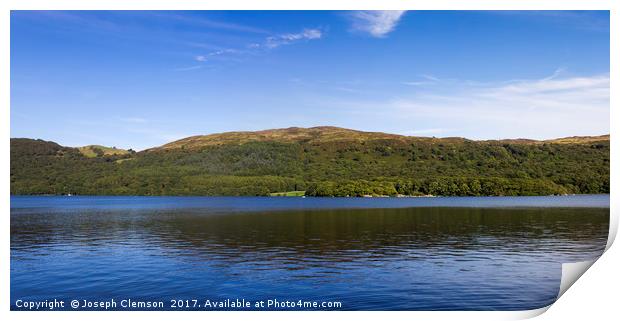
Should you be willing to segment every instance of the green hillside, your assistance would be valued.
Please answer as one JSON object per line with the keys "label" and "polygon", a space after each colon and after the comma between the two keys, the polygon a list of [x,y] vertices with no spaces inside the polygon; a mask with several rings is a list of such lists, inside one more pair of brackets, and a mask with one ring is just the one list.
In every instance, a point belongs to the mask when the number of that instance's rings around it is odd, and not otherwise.
{"label": "green hillside", "polygon": [[77,148],[84,156],[89,157],[97,157],[115,155],[122,155],[129,154],[129,151],[123,149],[119,149],[115,147],[109,147],[98,145],[89,145],[87,146],[79,147]]}
{"label": "green hillside", "polygon": [[572,137],[546,141],[524,140],[473,141],[462,138],[429,138],[365,132],[333,127],[276,129],[256,132],[236,132],[190,137],[137,153],[131,151],[87,153],[83,149],[64,147],[52,142],[21,138],[11,139],[11,194],[20,194],[176,195],[269,195],[282,192],[304,191],[307,196],[426,195],[539,195],[581,193],[609,193],[610,149],[609,136],[585,137]]}

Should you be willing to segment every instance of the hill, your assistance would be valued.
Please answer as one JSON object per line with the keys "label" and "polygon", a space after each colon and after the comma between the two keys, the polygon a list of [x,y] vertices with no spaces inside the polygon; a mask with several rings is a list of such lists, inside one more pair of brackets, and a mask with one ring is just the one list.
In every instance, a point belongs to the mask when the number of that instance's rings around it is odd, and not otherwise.
{"label": "hill", "polygon": [[[206,135],[193,136],[178,140],[153,149],[154,150],[183,148],[184,149],[198,149],[209,146],[215,146],[229,144],[243,144],[253,142],[261,142],[308,143],[314,144],[332,142],[355,142],[359,143],[367,141],[388,140],[407,142],[440,142],[447,143],[464,142],[469,140],[460,137],[438,138],[407,136],[377,132],[367,132],[330,126],[321,126],[317,127],[305,128],[295,127],[257,131],[250,131],[230,132]],[[485,142],[525,144],[544,144],[548,143],[569,144],[584,144],[609,140],[609,134],[599,136],[577,136],[547,140],[516,139],[490,140]]]}
{"label": "hill", "polygon": [[96,146],[87,149],[66,147],[53,142],[21,138],[11,139],[11,194],[22,194],[176,195],[300,195],[280,192],[302,191],[311,196],[416,195],[537,195],[576,193],[609,193],[609,136],[573,137],[542,141],[522,139],[508,140],[477,141],[460,138],[413,137],[324,126],[325,127],[276,129],[253,132],[234,132],[190,137],[136,153],[117,149],[107,149]]}
{"label": "hill", "polygon": [[407,136],[402,136],[377,132],[366,132],[330,126],[321,126],[319,127],[305,128],[293,127],[281,129],[274,129],[251,132],[247,131],[241,132],[231,132],[207,135],[194,136],[175,141],[164,145],[157,149],[172,149],[179,148],[196,149],[208,146],[231,144],[242,144],[252,142],[265,142],[269,141],[287,143],[297,142],[314,143],[341,141],[364,141],[382,139],[405,139]]}
{"label": "hill", "polygon": [[89,157],[96,157],[116,155],[122,155],[129,154],[129,151],[122,149],[118,149],[115,147],[109,147],[98,145],[87,145],[89,146],[78,147],[78,149],[84,156]]}

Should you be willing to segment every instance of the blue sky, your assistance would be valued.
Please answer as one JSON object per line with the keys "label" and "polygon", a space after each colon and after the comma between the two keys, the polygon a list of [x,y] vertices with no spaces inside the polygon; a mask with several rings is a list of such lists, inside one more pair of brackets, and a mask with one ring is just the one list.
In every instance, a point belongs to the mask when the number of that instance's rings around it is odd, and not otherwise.
{"label": "blue sky", "polygon": [[11,16],[11,136],[48,139],[67,146],[98,144],[141,150],[187,136],[228,131],[327,125],[420,136],[461,136],[474,139],[516,138],[521,137],[541,139],[567,136],[608,134],[609,130],[609,15],[607,11],[482,12],[384,11],[365,12],[325,11],[304,12],[132,11],[100,12],[60,11],[12,11]]}

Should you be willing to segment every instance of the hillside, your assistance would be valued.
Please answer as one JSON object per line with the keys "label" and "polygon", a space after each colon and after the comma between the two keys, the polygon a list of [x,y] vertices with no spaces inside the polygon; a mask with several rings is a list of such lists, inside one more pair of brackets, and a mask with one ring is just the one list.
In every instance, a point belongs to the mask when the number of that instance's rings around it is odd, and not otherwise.
{"label": "hillside", "polygon": [[119,149],[115,147],[109,147],[98,145],[90,145],[86,146],[76,148],[85,156],[88,157],[99,157],[104,156],[121,155],[125,155],[131,153],[128,151],[123,149]]}
{"label": "hillside", "polygon": [[164,145],[157,149],[171,149],[180,148],[195,149],[209,146],[229,144],[242,144],[252,142],[264,142],[271,141],[285,143],[301,142],[310,143],[318,143],[340,141],[364,141],[382,139],[391,139],[398,140],[407,138],[404,136],[375,132],[366,132],[330,126],[322,126],[320,127],[304,128],[294,127],[251,132],[231,132],[207,135],[194,136],[175,141]]}
{"label": "hillside", "polygon": [[[521,139],[486,141],[475,141],[462,138],[443,138],[413,137],[332,127],[291,128],[252,132],[234,132],[190,137],[140,152],[101,148],[96,146],[87,149],[65,147],[52,142],[21,138],[11,139],[11,194],[20,194],[181,195],[264,195],[292,191],[304,191],[311,196],[416,195],[538,195],[577,193],[609,193],[609,135],[592,137],[572,137],[543,141]],[[299,195],[299,193],[285,193],[276,195]]]}
{"label": "hillside", "polygon": [[[330,126],[322,126],[307,128],[295,127],[257,131],[230,132],[206,135],[193,136],[178,140],[153,149],[154,150],[183,148],[188,149],[198,149],[208,146],[213,146],[229,144],[243,144],[251,142],[266,142],[271,141],[285,143],[308,143],[312,144],[332,142],[359,142],[383,140],[390,140],[406,142],[463,142],[468,140],[460,137],[444,138],[438,138],[407,136],[377,132],[367,132]],[[516,139],[490,140],[485,142],[527,144],[543,144],[547,143],[570,144],[584,144],[609,140],[609,134],[600,136],[577,136],[547,140]]]}

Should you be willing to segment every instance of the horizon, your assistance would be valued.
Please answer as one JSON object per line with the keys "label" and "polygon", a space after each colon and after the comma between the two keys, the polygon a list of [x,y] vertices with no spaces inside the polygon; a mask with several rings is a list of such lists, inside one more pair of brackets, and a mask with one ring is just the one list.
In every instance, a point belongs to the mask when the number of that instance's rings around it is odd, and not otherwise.
{"label": "horizon", "polygon": [[320,124],[363,131],[422,137],[459,137],[475,140],[529,139],[545,140],[577,136],[598,136],[610,134],[609,67],[609,11],[329,11],[311,12],[289,11],[11,11],[11,137],[37,137],[67,146],[101,145],[141,151],[186,137],[236,131],[253,131],[293,127],[308,128]]}

